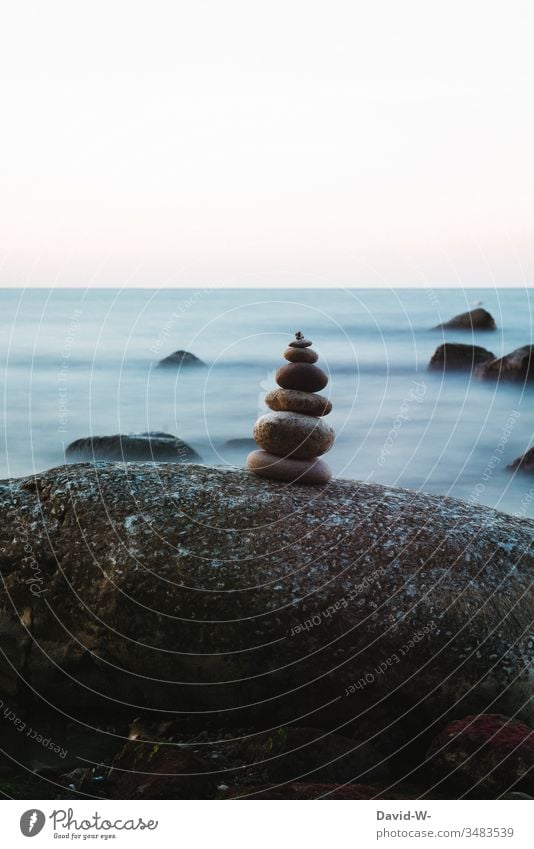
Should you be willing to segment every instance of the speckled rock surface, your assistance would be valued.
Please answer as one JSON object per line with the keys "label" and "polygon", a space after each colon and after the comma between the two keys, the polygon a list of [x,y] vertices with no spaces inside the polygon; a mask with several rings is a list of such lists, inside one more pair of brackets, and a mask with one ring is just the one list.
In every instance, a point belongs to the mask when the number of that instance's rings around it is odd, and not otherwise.
{"label": "speckled rock surface", "polygon": [[315,725],[312,711],[327,708],[356,717],[387,697],[398,711],[411,711],[425,728],[431,719],[443,727],[447,720],[490,709],[532,721],[531,640],[534,523],[460,501],[353,481],[336,481],[321,489],[294,488],[261,479],[240,470],[169,464],[155,466],[101,463],[55,468],[39,476],[0,483],[0,564],[2,580],[0,634],[8,659],[0,662],[0,691],[23,695],[24,681],[54,706],[89,704],[102,708],[129,704],[129,711],[153,707],[174,712],[221,712],[226,725],[242,714],[260,731],[259,715]]}
{"label": "speckled rock surface", "polygon": [[327,452],[333,446],[335,435],[333,428],[321,419],[292,412],[272,412],[262,415],[255,423],[253,431],[254,439],[261,448],[280,457],[291,456],[300,459],[313,459]]}

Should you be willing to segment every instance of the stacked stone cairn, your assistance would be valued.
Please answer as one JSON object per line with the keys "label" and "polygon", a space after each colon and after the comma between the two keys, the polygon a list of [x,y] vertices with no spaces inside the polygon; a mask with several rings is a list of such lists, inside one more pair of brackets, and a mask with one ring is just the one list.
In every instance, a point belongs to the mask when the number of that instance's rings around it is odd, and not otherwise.
{"label": "stacked stone cairn", "polygon": [[247,459],[247,466],[256,475],[284,482],[312,485],[327,484],[332,474],[328,465],[318,458],[332,448],[335,438],[334,430],[322,418],[330,413],[332,406],[328,398],[315,393],[325,388],[329,378],[316,364],[319,355],[311,348],[312,343],[299,331],[283,353],[288,363],[277,370],[276,381],[279,387],[266,395],[265,401],[271,412],[261,416],[255,423],[253,437],[261,449],[251,452]]}

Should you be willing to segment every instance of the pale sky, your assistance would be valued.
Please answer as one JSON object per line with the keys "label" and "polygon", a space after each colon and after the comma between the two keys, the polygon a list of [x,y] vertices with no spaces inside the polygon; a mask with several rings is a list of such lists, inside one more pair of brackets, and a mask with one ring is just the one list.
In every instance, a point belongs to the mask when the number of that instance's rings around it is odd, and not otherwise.
{"label": "pale sky", "polygon": [[110,286],[251,285],[431,285],[531,285],[534,280],[534,4],[528,0],[320,0],[148,0],[0,0],[0,240],[0,285]]}

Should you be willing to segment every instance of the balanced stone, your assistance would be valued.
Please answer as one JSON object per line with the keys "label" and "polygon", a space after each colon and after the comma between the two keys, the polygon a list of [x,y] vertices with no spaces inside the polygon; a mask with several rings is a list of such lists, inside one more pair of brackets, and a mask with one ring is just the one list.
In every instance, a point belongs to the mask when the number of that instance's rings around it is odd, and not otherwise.
{"label": "balanced stone", "polygon": [[312,343],[299,330],[283,354],[288,363],[276,371],[276,381],[280,388],[270,391],[266,396],[265,401],[272,411],[261,416],[254,425],[253,437],[260,448],[247,456],[247,466],[254,473],[260,476],[290,483],[313,484],[325,484],[331,479],[331,472],[328,466],[318,458],[332,447],[335,437],[334,431],[323,419],[333,408],[328,398],[315,393],[327,386],[328,376],[314,364],[319,357],[311,347]]}
{"label": "balanced stone", "polygon": [[289,347],[300,348],[304,348],[312,346],[312,341],[306,339],[303,334],[298,330],[295,335],[295,339],[289,343]]}
{"label": "balanced stone", "polygon": [[277,384],[283,388],[288,389],[292,389],[307,392],[315,392],[325,388],[328,382],[328,377],[320,368],[312,364],[304,363],[291,363],[278,369],[275,376]]}
{"label": "balanced stone", "polygon": [[308,460],[281,457],[260,449],[249,454],[247,458],[247,467],[260,476],[279,481],[309,485],[319,485],[326,484],[331,478],[331,471],[327,464],[319,458]]}
{"label": "balanced stone", "polygon": [[271,412],[262,416],[256,421],[253,432],[254,438],[259,446],[269,452],[282,457],[292,456],[298,459],[310,459],[324,454],[332,447],[335,437],[334,430],[322,419],[291,412]]}
{"label": "balanced stone", "polygon": [[311,363],[315,363],[318,359],[318,354],[311,348],[302,348],[288,347],[284,352],[283,356],[287,360],[294,363],[298,362]]}
{"label": "balanced stone", "polygon": [[265,402],[273,411],[286,411],[299,413],[310,416],[324,416],[329,414],[332,409],[332,404],[325,396],[317,394],[279,388],[271,391],[265,396]]}

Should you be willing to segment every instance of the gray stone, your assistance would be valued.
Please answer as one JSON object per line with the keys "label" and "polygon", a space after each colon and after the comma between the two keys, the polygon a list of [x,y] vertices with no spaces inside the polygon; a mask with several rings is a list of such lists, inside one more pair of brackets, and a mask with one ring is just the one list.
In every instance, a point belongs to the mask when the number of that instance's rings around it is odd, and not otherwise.
{"label": "gray stone", "polygon": [[107,436],[98,436],[82,438],[74,441],[66,449],[66,456],[69,461],[76,462],[82,460],[97,461],[101,460],[127,462],[147,461],[152,462],[186,462],[201,461],[201,458],[196,451],[180,439],[170,434],[162,432],[148,432],[137,434],[118,434]]}

